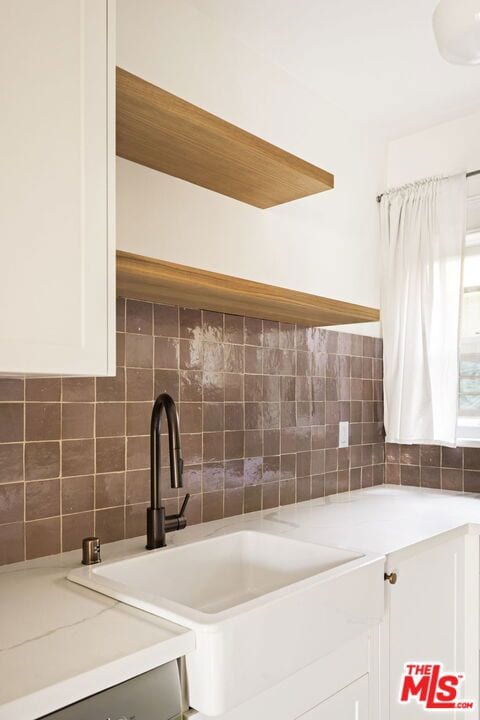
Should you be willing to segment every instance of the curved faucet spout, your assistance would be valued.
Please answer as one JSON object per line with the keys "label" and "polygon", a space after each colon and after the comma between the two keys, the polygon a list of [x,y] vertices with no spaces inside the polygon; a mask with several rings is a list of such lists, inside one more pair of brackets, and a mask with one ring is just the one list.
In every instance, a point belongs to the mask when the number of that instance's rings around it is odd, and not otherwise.
{"label": "curved faucet spout", "polygon": [[165,516],[165,509],[162,505],[161,496],[161,456],[160,445],[161,417],[164,409],[167,418],[171,487],[176,488],[182,487],[183,460],[181,451],[180,432],[178,416],[174,400],[166,393],[162,393],[157,397],[152,410],[150,434],[151,472],[151,504],[147,511],[147,549],[152,549],[164,546],[166,533],[172,530],[182,529],[186,524],[184,513],[189,497],[188,493],[180,513],[176,515]]}
{"label": "curved faucet spout", "polygon": [[182,487],[183,460],[181,452],[180,435],[178,415],[174,401],[171,396],[166,393],[162,393],[156,399],[152,411],[150,433],[151,471],[151,508],[159,508],[161,503],[160,477],[161,473],[160,430],[160,423],[163,409],[167,419],[170,465],[171,483],[172,488]]}

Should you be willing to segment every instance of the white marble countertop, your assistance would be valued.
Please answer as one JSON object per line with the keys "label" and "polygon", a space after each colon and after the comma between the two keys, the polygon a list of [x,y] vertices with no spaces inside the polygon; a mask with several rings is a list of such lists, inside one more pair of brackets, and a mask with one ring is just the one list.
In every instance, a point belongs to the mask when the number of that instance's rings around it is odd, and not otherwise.
{"label": "white marble countertop", "polygon": [[[79,564],[80,552],[75,552],[7,566],[0,569],[0,720],[32,720],[193,650],[195,645],[194,633],[69,582],[66,578],[68,571]],[[418,543],[437,542],[446,535],[480,531],[480,496],[393,486],[380,486],[367,489],[194,526],[168,536],[168,545],[182,544],[246,527],[276,534],[285,534],[300,540],[388,556],[386,566],[392,566],[399,554],[414,552]],[[128,556],[144,550],[144,538],[136,538],[103,546],[102,555],[105,560]]]}
{"label": "white marble countertop", "polygon": [[190,527],[169,536],[168,545],[180,545],[227,532],[249,529],[278,534],[284,534],[299,540],[366,553],[387,556],[387,562],[395,560],[399,555],[414,552],[419,543],[432,543],[445,538],[446,534],[455,535],[473,532],[480,535],[480,494],[470,494],[392,485],[383,485],[370,488],[244,515],[237,516]]}
{"label": "white marble countertop", "polygon": [[263,513],[265,523],[289,526],[289,536],[307,541],[339,547],[365,553],[374,553],[387,556],[387,563],[392,564],[399,555],[411,554],[420,543],[430,543],[445,539],[445,534],[456,535],[471,532],[480,534],[480,494],[459,493],[393,485],[382,485],[366,489],[288,506]]}
{"label": "white marble countertop", "polygon": [[[66,579],[67,572],[80,564],[80,550],[60,555],[4,566],[0,570],[0,720],[32,720],[73,702],[186,654],[195,648],[195,637],[192,631],[125,605],[114,600],[76,585]],[[106,560],[144,550],[144,538],[102,546],[102,555]]]}

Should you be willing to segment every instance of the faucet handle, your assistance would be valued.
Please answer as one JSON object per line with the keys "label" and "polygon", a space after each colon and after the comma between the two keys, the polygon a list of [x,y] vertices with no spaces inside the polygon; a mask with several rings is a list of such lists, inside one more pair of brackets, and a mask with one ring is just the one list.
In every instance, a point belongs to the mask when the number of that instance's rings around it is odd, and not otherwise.
{"label": "faucet handle", "polygon": [[179,518],[183,518],[189,501],[190,499],[190,493],[186,493],[178,516]]}
{"label": "faucet handle", "polygon": [[184,499],[179,513],[177,514],[167,515],[165,518],[165,532],[175,531],[184,529],[187,525],[187,521],[184,515],[187,506],[191,495],[187,493]]}

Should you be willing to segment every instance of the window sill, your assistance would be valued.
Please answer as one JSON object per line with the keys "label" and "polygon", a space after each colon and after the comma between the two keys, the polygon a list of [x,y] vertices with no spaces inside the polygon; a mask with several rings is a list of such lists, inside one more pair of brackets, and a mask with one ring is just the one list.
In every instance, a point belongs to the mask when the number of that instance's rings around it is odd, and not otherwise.
{"label": "window sill", "polygon": [[457,438],[457,447],[479,447],[480,449],[480,438]]}

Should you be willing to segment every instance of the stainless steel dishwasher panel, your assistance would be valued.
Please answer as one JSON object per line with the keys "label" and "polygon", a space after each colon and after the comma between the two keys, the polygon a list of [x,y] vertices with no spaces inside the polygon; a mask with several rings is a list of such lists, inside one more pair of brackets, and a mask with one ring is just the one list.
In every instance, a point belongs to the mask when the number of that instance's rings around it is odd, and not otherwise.
{"label": "stainless steel dishwasher panel", "polygon": [[178,663],[173,661],[66,707],[42,718],[42,720],[180,720],[182,716],[181,709],[181,690]]}

